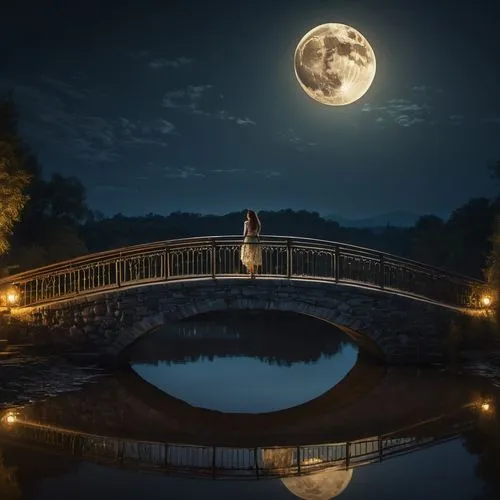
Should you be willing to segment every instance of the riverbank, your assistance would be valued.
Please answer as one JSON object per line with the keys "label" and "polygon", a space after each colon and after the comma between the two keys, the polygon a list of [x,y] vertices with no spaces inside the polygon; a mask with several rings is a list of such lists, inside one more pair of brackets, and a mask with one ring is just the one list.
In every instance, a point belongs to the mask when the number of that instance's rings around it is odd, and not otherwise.
{"label": "riverbank", "polygon": [[72,356],[71,353],[52,353],[34,348],[30,346],[25,346],[14,352],[0,351],[0,410],[14,406],[18,406],[52,397],[64,392],[77,390],[90,383],[110,373],[109,369],[101,365],[95,357],[78,354]]}

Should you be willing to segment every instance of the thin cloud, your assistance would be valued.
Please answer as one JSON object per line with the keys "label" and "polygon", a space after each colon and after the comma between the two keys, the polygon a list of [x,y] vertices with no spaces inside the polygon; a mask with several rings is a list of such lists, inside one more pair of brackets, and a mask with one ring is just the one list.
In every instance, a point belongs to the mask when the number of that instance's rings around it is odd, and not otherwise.
{"label": "thin cloud", "polygon": [[245,168],[216,168],[202,169],[189,166],[176,167],[168,166],[161,166],[149,161],[145,166],[149,173],[145,179],[155,178],[159,175],[168,179],[186,179],[197,178],[218,177],[226,175],[230,176],[241,175],[241,176],[254,177],[274,178],[283,175],[280,171],[268,169],[257,169],[257,170]]}
{"label": "thin cloud", "polygon": [[246,126],[247,125],[256,125],[256,122],[247,117],[245,118],[236,118],[236,120],[235,120],[238,125]]}
{"label": "thin cloud", "polygon": [[166,108],[183,110],[195,114],[234,122],[240,126],[255,126],[256,122],[248,117],[242,118],[235,115],[225,110],[219,110],[212,112],[207,110],[205,106],[201,105],[207,93],[214,87],[210,84],[204,84],[202,85],[190,85],[185,89],[180,89],[167,92],[163,97],[162,104]]}
{"label": "thin cloud", "polygon": [[173,133],[175,129],[175,126],[170,122],[164,119],[159,119],[158,121],[159,131],[163,134],[167,135]]}
{"label": "thin cloud", "polygon": [[227,174],[242,173],[247,171],[246,169],[240,168],[235,168],[231,169],[210,169],[209,171],[210,173],[221,174]]}
{"label": "thin cloud", "polygon": [[500,123],[500,116],[494,116],[486,118],[484,120],[485,123],[489,123],[498,124]]}
{"label": "thin cloud", "polygon": [[408,99],[398,98],[388,100],[384,105],[375,105],[368,103],[364,104],[361,110],[365,114],[377,113],[375,121],[379,126],[382,122],[392,122],[397,125],[403,127],[409,127],[426,122],[428,116],[430,112],[431,108],[428,104],[419,104]]}
{"label": "thin cloud", "polygon": [[302,139],[297,133],[295,129],[289,128],[286,132],[282,134],[286,141],[292,145],[296,151],[303,152],[308,148],[315,147],[319,145],[319,143]]}
{"label": "thin cloud", "polygon": [[169,145],[163,136],[166,135],[171,135],[175,133],[175,126],[170,122],[163,119],[159,119],[154,122],[144,122],[140,120],[133,121],[124,117],[120,117],[119,122],[121,129],[121,140],[123,144],[131,146],[147,145],[165,147]]}
{"label": "thin cloud", "polygon": [[247,117],[243,118],[240,118],[235,116],[224,110],[219,110],[213,115],[217,118],[222,120],[226,120],[233,121],[237,124],[241,126],[246,126],[251,125],[255,126],[256,122]]}
{"label": "thin cloud", "polygon": [[150,56],[150,51],[148,50],[134,50],[126,52],[126,55],[133,58],[149,58]]}
{"label": "thin cloud", "polygon": [[213,87],[209,84],[205,84],[203,85],[190,85],[185,89],[169,91],[164,95],[162,103],[163,107],[187,110],[199,114],[210,114],[203,112],[200,108],[200,102],[205,92]]}
{"label": "thin cloud", "polygon": [[270,170],[259,170],[255,171],[256,174],[260,174],[269,179],[270,178],[278,177],[282,175],[282,173],[278,171]]}
{"label": "thin cloud", "polygon": [[62,152],[73,158],[92,163],[103,163],[115,161],[120,157],[115,148],[115,133],[113,125],[102,117],[86,115],[68,111],[66,101],[61,98],[63,87],[66,91],[70,88],[59,81],[45,76],[45,86],[24,85],[14,81],[4,79],[0,79],[0,88],[14,88],[14,97],[19,106],[21,115],[25,117],[23,128],[29,141],[40,144],[45,148],[53,149],[59,156]]}
{"label": "thin cloud", "polygon": [[407,115],[402,114],[394,118],[394,122],[400,126],[404,127],[408,127],[421,123],[425,122],[425,120],[421,118],[414,117]]}
{"label": "thin cloud", "polygon": [[190,65],[193,61],[193,59],[183,56],[178,57],[174,59],[170,59],[158,57],[153,57],[150,50],[135,50],[126,52],[126,55],[132,58],[136,59],[149,60],[148,65],[152,70],[160,70],[166,68],[171,68],[178,69],[184,66]]}
{"label": "thin cloud", "polygon": [[227,175],[241,174],[247,176],[261,176],[265,178],[271,178],[281,176],[281,172],[273,170],[257,170],[242,168],[233,168],[231,169],[212,169],[208,170],[208,173],[213,174],[229,174]]}
{"label": "thin cloud", "polygon": [[415,92],[427,93],[431,92],[436,93],[443,93],[443,90],[434,86],[430,85],[420,84],[421,85],[416,85],[412,87],[412,91]]}
{"label": "thin cloud", "polygon": [[163,176],[166,178],[176,178],[180,179],[197,178],[204,178],[205,174],[193,167],[187,166],[182,167],[164,167],[164,172]]}
{"label": "thin cloud", "polygon": [[450,116],[449,117],[449,121],[452,126],[459,126],[463,125],[464,121],[464,116],[460,114],[454,114]]}
{"label": "thin cloud", "polygon": [[92,191],[108,193],[117,192],[127,192],[132,190],[134,189],[130,186],[116,185],[111,184],[108,184],[104,185],[100,185],[94,186],[90,188]]}
{"label": "thin cloud", "polygon": [[63,154],[70,158],[94,165],[118,161],[126,148],[137,147],[168,147],[167,137],[177,134],[174,123],[162,118],[151,121],[133,120],[127,117],[104,117],[74,110],[86,110],[78,101],[72,102],[67,97],[79,99],[84,96],[74,94],[74,90],[78,87],[45,75],[41,85],[20,85],[14,81],[0,78],[0,90],[13,88],[16,101],[19,105],[22,121],[23,132],[28,140],[36,145],[41,145],[59,156]]}
{"label": "thin cloud", "polygon": [[179,57],[173,60],[162,58],[154,59],[148,63],[149,67],[154,70],[159,70],[165,68],[173,68],[177,69],[190,64],[194,61],[190,58],[184,57]]}
{"label": "thin cloud", "polygon": [[[82,88],[77,85],[71,84],[60,79],[57,79],[44,75],[39,78],[41,82],[57,92],[69,97],[80,100],[84,99],[90,95],[90,91],[88,89]],[[74,80],[81,82],[83,80],[79,74]]]}

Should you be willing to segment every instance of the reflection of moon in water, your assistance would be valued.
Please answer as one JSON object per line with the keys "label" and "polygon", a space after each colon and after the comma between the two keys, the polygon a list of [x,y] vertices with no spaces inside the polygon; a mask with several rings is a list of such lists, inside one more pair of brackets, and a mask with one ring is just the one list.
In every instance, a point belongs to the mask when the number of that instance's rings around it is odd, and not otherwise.
{"label": "reflection of moon in water", "polygon": [[288,468],[293,467],[294,463],[294,454],[292,448],[273,449],[275,448],[268,448],[262,450],[262,456],[263,462],[265,467],[279,469],[284,468]]}
{"label": "reflection of moon in water", "polygon": [[[327,500],[335,497],[339,495],[346,489],[352,478],[353,469],[343,470],[338,470],[331,468],[327,468],[321,471],[305,475],[292,477],[288,477],[281,479],[282,482],[289,491],[297,497],[306,500]],[[264,465],[269,468],[284,469],[290,468],[294,466],[294,453],[292,449],[270,449],[262,450],[262,457]],[[303,466],[312,465],[321,465],[322,460],[318,458],[311,458],[301,462]]]}
{"label": "reflection of moon in water", "polygon": [[341,494],[347,487],[352,477],[353,469],[343,470],[327,470],[305,476],[283,478],[282,481],[289,491],[299,498],[307,500],[325,500],[333,498]]}
{"label": "reflection of moon in water", "polygon": [[294,58],[294,64],[296,77],[304,91],[312,98],[321,103],[332,106],[347,105],[359,99],[367,92],[373,81],[376,71],[376,59],[372,48],[363,35],[353,28],[344,24],[328,23],[316,27],[309,31],[300,41],[295,51]]}

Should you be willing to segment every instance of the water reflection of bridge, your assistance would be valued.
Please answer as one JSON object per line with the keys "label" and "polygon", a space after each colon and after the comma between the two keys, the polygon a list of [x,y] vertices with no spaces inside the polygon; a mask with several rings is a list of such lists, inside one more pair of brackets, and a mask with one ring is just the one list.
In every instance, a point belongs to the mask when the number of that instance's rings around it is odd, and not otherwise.
{"label": "water reflection of bridge", "polygon": [[[22,412],[15,417],[12,412],[3,417],[2,437],[30,446],[38,446],[106,466],[181,476],[193,476],[217,479],[241,479],[280,478],[314,474],[322,471],[346,470],[382,461],[456,439],[460,434],[474,425],[470,414],[460,412],[456,415],[452,430],[435,435],[428,435],[427,422],[406,430],[348,442],[311,445],[278,447],[274,446],[245,448],[189,445],[135,440],[83,433],[64,428],[41,424],[23,419]],[[440,418],[433,420],[433,424],[439,423]],[[445,425],[450,424],[449,415]]]}
{"label": "water reflection of bridge", "polygon": [[[215,444],[226,447],[283,446],[328,442],[352,442],[386,434],[435,417],[451,413],[481,400],[481,394],[488,394],[487,382],[466,376],[454,376],[433,371],[422,371],[384,368],[361,359],[343,380],[319,397],[294,407],[269,413],[226,413],[193,406],[164,392],[145,382],[131,370],[117,373],[110,377],[104,377],[80,390],[62,394],[46,400],[32,403],[21,408],[24,420],[52,427],[71,429],[83,434],[93,434],[143,442],[162,442],[193,443],[209,446]],[[442,435],[443,428],[432,430],[428,435]]]}

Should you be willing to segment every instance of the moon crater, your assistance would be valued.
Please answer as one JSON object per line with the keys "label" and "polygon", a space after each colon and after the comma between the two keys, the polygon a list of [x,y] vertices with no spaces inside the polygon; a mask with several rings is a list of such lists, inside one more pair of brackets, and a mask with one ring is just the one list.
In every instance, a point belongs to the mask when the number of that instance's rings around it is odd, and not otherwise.
{"label": "moon crater", "polygon": [[376,59],[372,48],[363,35],[353,28],[344,24],[328,23],[316,27],[309,31],[300,41],[295,51],[294,60],[295,74],[299,83],[308,96],[325,105],[335,106],[351,104],[362,97],[371,86],[376,72]]}

